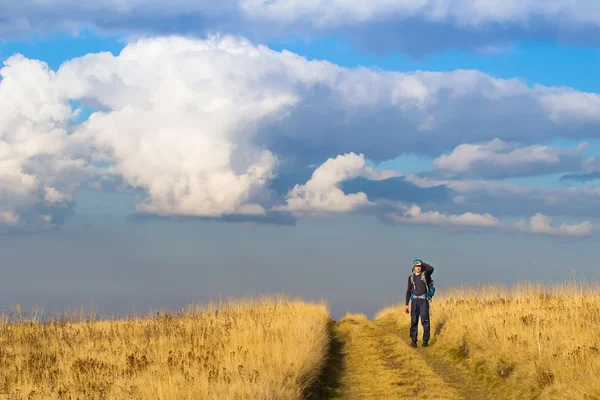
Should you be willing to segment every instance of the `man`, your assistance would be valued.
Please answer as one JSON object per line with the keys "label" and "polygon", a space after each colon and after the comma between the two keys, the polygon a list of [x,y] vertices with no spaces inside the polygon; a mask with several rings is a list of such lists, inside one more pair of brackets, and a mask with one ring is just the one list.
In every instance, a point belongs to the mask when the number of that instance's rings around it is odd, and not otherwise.
{"label": "man", "polygon": [[423,336],[423,347],[427,347],[430,336],[429,301],[428,291],[431,280],[431,276],[434,270],[432,266],[416,258],[413,263],[413,274],[409,276],[405,304],[405,312],[409,314],[409,301],[412,300],[411,307],[411,318],[410,335],[412,340],[411,347],[417,347],[418,322],[420,317],[424,331]]}

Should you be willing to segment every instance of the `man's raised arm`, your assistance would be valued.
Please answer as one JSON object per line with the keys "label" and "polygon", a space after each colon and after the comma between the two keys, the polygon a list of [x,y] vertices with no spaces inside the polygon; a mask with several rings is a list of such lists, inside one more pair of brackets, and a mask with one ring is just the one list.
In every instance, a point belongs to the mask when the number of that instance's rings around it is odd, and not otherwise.
{"label": "man's raised arm", "polygon": [[429,264],[422,262],[422,264],[424,272],[426,272],[428,276],[430,276],[432,275],[434,271],[434,267]]}

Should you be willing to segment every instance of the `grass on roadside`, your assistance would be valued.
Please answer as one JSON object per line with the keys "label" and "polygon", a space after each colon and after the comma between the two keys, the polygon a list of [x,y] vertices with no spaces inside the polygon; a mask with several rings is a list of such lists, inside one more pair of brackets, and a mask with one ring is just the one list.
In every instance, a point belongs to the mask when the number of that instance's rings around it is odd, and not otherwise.
{"label": "grass on roadside", "polygon": [[[432,337],[430,351],[450,361],[464,366],[504,393],[506,398],[551,399],[600,399],[600,382],[597,378],[600,368],[600,287],[570,282],[551,286],[544,286],[540,284],[523,283],[510,288],[495,286],[449,290],[443,295],[436,296],[431,305],[432,317]],[[383,309],[378,317],[386,315],[395,315],[398,322],[406,327],[409,321],[402,313],[402,307]]]}
{"label": "grass on roadside", "polygon": [[329,349],[328,310],[325,305],[292,300],[281,297],[273,298],[264,297],[229,302],[221,305],[210,304],[205,307],[193,306],[174,314],[113,321],[79,321],[57,320],[43,323],[32,321],[13,322],[4,317],[0,323],[0,398],[22,399],[73,399],[78,398],[101,399],[301,399],[325,366]]}

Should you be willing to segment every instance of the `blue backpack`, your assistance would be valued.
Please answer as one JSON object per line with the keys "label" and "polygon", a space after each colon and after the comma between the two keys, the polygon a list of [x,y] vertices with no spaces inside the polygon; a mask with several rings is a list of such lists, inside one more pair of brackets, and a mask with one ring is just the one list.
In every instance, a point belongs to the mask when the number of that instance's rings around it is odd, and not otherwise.
{"label": "blue backpack", "polygon": [[[429,300],[434,296],[435,292],[434,281],[430,278],[428,281],[424,273],[421,273],[421,279],[425,284],[427,288],[426,299]],[[414,297],[414,288],[415,290],[414,274],[411,274],[410,278],[412,286],[411,301]]]}

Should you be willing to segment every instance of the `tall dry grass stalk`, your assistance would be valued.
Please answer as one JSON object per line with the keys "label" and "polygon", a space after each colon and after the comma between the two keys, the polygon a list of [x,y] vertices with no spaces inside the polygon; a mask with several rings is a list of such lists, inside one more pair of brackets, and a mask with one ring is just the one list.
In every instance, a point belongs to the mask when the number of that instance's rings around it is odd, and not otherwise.
{"label": "tall dry grass stalk", "polygon": [[[476,288],[452,289],[432,301],[432,350],[466,366],[488,380],[490,384],[502,388],[508,398],[547,399],[600,399],[600,293],[600,286],[570,281],[563,284],[549,285],[522,283],[510,288],[490,285]],[[396,309],[398,319],[406,328],[409,317],[402,314],[402,309]],[[390,309],[382,311],[381,316],[389,314]]]}
{"label": "tall dry grass stalk", "polygon": [[326,305],[292,300],[281,297],[231,301],[224,304],[210,304],[204,307],[192,306],[177,313],[114,321],[95,321],[91,317],[78,322],[64,319],[41,323],[37,320],[12,322],[5,317],[0,322],[0,398],[21,399],[273,399],[300,399],[307,387],[313,383],[326,362],[329,343],[328,327],[329,313]]}

